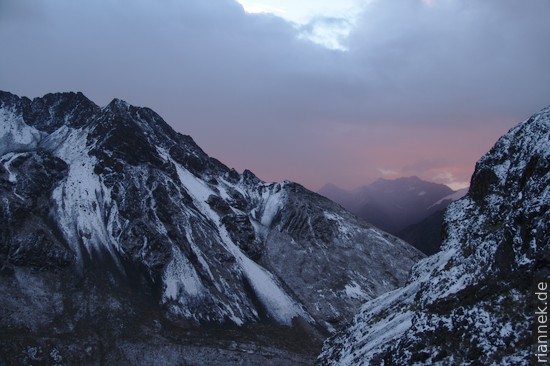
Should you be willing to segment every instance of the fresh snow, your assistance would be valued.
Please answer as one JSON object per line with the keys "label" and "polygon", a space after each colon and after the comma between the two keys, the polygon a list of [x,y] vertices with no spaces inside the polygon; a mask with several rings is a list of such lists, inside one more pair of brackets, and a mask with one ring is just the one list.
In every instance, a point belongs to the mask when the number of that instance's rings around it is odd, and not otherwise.
{"label": "fresh snow", "polygon": [[[291,325],[293,318],[300,316],[312,322],[313,320],[298,303],[291,298],[282,288],[278,281],[274,278],[272,274],[246,256],[232,240],[220,221],[218,214],[210,208],[206,202],[207,198],[214,193],[203,181],[197,178],[175,161],[172,161],[182,184],[186,187],[189,193],[197,202],[201,212],[219,227],[220,237],[227,249],[235,258],[244,275],[271,317],[282,324]],[[266,207],[268,212],[266,217],[274,216],[280,204],[280,192],[267,196],[267,200]],[[263,220],[266,215],[264,208],[264,214],[262,218],[262,225],[267,222],[271,223],[272,218]]]}
{"label": "fresh snow", "polygon": [[[144,266],[154,278],[160,277],[163,303],[172,313],[184,315],[188,320],[224,322],[229,319],[240,325],[259,319],[258,299],[269,318],[289,326],[296,316],[336,331],[327,319],[336,319],[339,325],[349,320],[361,299],[371,298],[403,282],[408,269],[420,257],[402,242],[382,234],[370,233],[371,226],[360,222],[337,206],[300,192],[290,182],[266,183],[242,175],[238,183],[223,166],[209,163],[208,157],[201,150],[165,131],[154,115],[115,99],[107,108],[86,111],[58,105],[48,106],[33,104],[55,117],[56,131],[46,133],[26,124],[21,112],[11,107],[0,108],[0,149],[6,146],[11,150],[0,158],[4,179],[16,184],[27,173],[14,168],[17,155],[44,151],[64,161],[68,166],[51,190],[49,215],[63,238],[75,256],[75,269],[84,272],[86,260],[111,255],[123,275],[122,258]],[[126,145],[121,141],[121,151],[111,151],[109,145],[121,137],[117,135],[104,146],[102,136],[92,137],[115,126],[118,117],[126,119],[147,138],[148,147],[156,150],[164,163],[141,161],[137,164],[125,164]],[[256,233],[254,245],[261,245],[261,261],[251,260],[244,248],[245,243],[237,242],[230,216],[220,214],[206,203],[211,194],[226,201],[238,220],[248,217]],[[191,153],[206,169],[194,175],[173,157],[175,144],[180,144],[185,156]],[[289,217],[285,209],[293,205],[306,205],[304,215]],[[304,232],[286,227],[287,219],[302,219]],[[165,199],[172,200],[169,207],[161,207]],[[11,192],[8,199],[17,200],[17,192]],[[328,225],[326,233],[316,234],[324,225]],[[98,167],[106,168],[102,173],[96,174]],[[243,195],[246,207],[242,202],[237,192]],[[274,225],[278,217],[283,225]],[[395,241],[393,249],[386,247]]]}
{"label": "fresh snow", "polygon": [[0,108],[0,156],[4,155],[6,152],[23,151],[30,151],[36,148],[42,136],[40,132],[33,127],[26,124],[21,116],[16,115],[14,112],[5,108]]}
{"label": "fresh snow", "polygon": [[348,238],[351,233],[351,231],[349,225],[347,224],[345,219],[338,215],[331,212],[324,211],[323,213],[325,218],[328,220],[336,222],[338,226],[338,231]]}
{"label": "fresh snow", "polygon": [[261,223],[266,227],[270,227],[272,223],[274,218],[281,208],[282,207],[281,198],[283,190],[280,190],[279,192],[272,194],[267,193],[267,189],[263,196],[267,196],[267,200],[266,200],[261,219]]}
{"label": "fresh snow", "polygon": [[174,245],[172,248],[172,260],[168,265],[164,273],[163,278],[165,286],[164,296],[167,298],[177,300],[184,303],[189,297],[197,297],[204,293],[204,288],[194,268],[178,247]]}
{"label": "fresh snow", "polygon": [[356,352],[348,352],[343,358],[339,360],[339,366],[351,366],[370,365],[369,359],[381,347],[388,343],[393,341],[399,337],[412,326],[412,319],[414,314],[411,310],[406,312],[393,314],[374,324],[374,326],[367,329],[366,333],[363,333],[363,329],[357,328],[353,337],[359,345],[361,343],[361,349]]}
{"label": "fresh snow", "polygon": [[362,300],[366,300],[371,299],[371,296],[370,296],[364,292],[360,285],[353,281],[345,286],[344,290],[347,296],[351,298],[354,298]]}
{"label": "fresh snow", "polygon": [[4,166],[4,167],[8,173],[8,181],[14,184],[17,180],[17,175],[11,171],[11,170],[10,166],[14,159],[15,159],[19,156],[26,154],[24,153],[8,153],[6,154],[0,158],[0,164],[1,162]]}
{"label": "fresh snow", "polygon": [[[86,147],[87,134],[80,130],[73,130],[63,126],[51,135],[48,143],[52,143],[57,139],[65,140],[53,154],[65,161],[69,166],[67,177],[52,191],[52,197],[56,203],[54,208],[57,213],[58,221],[66,240],[74,249],[81,267],[84,263],[80,247],[80,242],[91,256],[93,250],[100,254],[104,248],[110,253],[113,259],[122,271],[122,267],[116,253],[118,241],[114,239],[105,224],[104,215],[112,205],[110,201],[110,192],[100,180],[98,175],[94,173],[95,159],[89,157]],[[108,217],[113,220],[113,214]]]}
{"label": "fresh snow", "polygon": [[267,310],[272,317],[279,322],[286,325],[291,325],[293,318],[300,316],[310,321],[314,321],[305,312],[298,303],[291,299],[281,287],[277,280],[267,271],[259,265],[244,255],[238,248],[233,247],[241,253],[234,253],[245,275],[261,302],[266,306]]}
{"label": "fresh snow", "polygon": [[385,238],[384,237],[381,233],[381,232],[376,229],[369,229],[369,233],[373,235],[372,236],[377,238],[379,240],[389,246],[393,246],[395,245]]}

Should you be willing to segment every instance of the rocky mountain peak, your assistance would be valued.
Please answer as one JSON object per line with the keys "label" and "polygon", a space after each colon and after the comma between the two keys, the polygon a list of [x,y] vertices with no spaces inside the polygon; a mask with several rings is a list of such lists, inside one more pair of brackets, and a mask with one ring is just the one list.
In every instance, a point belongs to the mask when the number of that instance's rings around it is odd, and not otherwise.
{"label": "rocky mountain peak", "polygon": [[130,106],[127,102],[123,100],[118,98],[114,98],[105,108],[106,109],[111,110],[118,114],[127,112],[129,110]]}
{"label": "rocky mountain peak", "polygon": [[[77,329],[80,345],[56,350],[78,364],[83,362],[85,343],[94,349],[105,349],[127,337],[148,339],[153,333],[173,348],[173,334],[184,334],[183,329],[209,324],[219,330],[234,326],[238,334],[247,334],[242,327],[283,327],[284,334],[299,334],[297,328],[308,331],[307,345],[349,321],[362,302],[403,284],[410,268],[423,255],[404,242],[363,222],[337,205],[293,182],[265,183],[248,170],[240,174],[205,154],[191,137],[174,132],[154,111],[115,100],[102,109],[78,93],[51,94],[31,100],[0,92],[0,197],[4,203],[0,209],[0,260],[2,271],[0,289],[19,300],[1,299],[0,327],[13,329],[21,341],[0,340],[0,353],[14,355],[10,362],[22,362],[18,355],[26,355],[29,338],[53,352],[43,334],[63,345],[71,329]],[[44,294],[45,301],[36,301],[35,294]]]}

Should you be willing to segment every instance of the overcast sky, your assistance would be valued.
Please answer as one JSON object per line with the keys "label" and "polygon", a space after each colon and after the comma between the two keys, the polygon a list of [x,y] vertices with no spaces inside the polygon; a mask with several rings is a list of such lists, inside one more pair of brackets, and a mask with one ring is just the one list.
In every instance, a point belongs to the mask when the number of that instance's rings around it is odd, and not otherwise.
{"label": "overcast sky", "polygon": [[316,14],[313,1],[300,1],[302,14],[292,10],[290,1],[281,1],[281,7],[273,6],[274,1],[187,0],[0,0],[0,89],[33,98],[57,91],[81,91],[99,105],[105,105],[114,97],[154,109],[179,132],[191,135],[206,152],[239,171],[248,168],[267,181],[290,179],[316,190],[329,181],[347,189],[366,184],[380,177],[391,178],[414,175],[456,187],[467,183],[476,162],[505,131],[550,103],[550,0],[394,0],[344,1],[346,8],[325,6]]}

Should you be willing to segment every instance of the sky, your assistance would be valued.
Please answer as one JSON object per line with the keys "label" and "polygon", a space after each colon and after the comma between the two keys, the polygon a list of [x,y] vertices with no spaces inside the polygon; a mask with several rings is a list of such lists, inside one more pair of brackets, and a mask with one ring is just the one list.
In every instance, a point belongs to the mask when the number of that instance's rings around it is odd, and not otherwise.
{"label": "sky", "polygon": [[177,131],[191,136],[207,153],[239,171],[249,169],[265,181],[293,180],[315,191],[329,182],[348,189],[364,185],[382,177],[389,179],[412,175],[458,188],[467,185],[477,160],[510,128],[550,104],[550,21],[550,0],[317,0],[93,0],[0,0],[0,89],[32,98],[51,92],[80,91],[101,107],[116,97],[155,110]]}

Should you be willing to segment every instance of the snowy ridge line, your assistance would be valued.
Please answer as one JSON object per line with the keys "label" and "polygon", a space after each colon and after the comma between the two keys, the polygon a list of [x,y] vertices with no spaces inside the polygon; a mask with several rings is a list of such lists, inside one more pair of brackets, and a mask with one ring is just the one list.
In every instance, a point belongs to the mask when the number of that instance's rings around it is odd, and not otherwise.
{"label": "snowy ridge line", "polygon": [[[150,296],[168,317],[193,323],[276,323],[295,326],[294,317],[300,317],[330,332],[348,322],[366,297],[373,297],[404,283],[409,269],[423,255],[403,242],[384,233],[380,235],[369,226],[330,201],[293,182],[265,183],[247,169],[241,174],[207,155],[190,137],[175,132],[152,110],[133,106],[116,99],[101,109],[80,93],[58,93],[31,100],[0,91],[0,147],[7,147],[6,155],[0,155],[0,194],[5,203],[2,216],[9,224],[0,226],[0,236],[8,239],[3,249],[17,255],[7,258],[6,266],[36,266],[74,271],[77,279],[95,281],[87,275],[98,268],[105,268],[114,286],[120,281],[141,281],[145,296]],[[21,232],[7,232],[5,227],[21,227]],[[40,238],[40,249],[35,251],[36,238]],[[102,283],[95,290],[105,290]]]}

